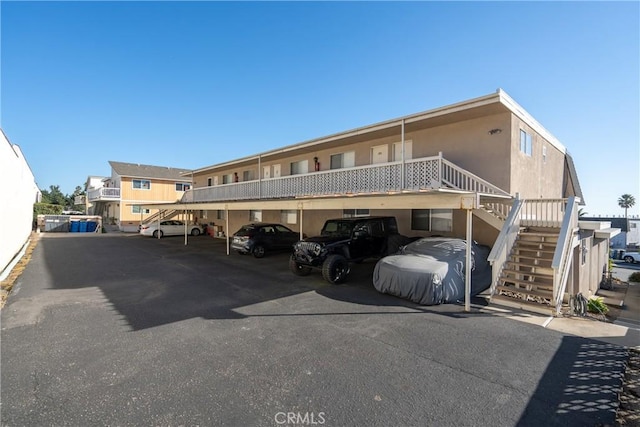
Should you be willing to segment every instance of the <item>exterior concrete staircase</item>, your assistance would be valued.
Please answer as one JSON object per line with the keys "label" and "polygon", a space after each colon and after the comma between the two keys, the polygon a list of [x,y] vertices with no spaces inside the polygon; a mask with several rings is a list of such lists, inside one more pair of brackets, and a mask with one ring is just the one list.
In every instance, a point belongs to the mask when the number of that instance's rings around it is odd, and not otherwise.
{"label": "exterior concrete staircase", "polygon": [[551,267],[555,250],[559,237],[560,229],[547,227],[527,227],[520,230],[507,260],[499,277],[495,292],[491,298],[491,303],[550,315],[555,313],[553,298],[554,271]]}
{"label": "exterior concrete staircase", "polygon": [[141,221],[141,224],[149,224],[158,220],[159,216],[162,220],[167,220],[173,218],[182,212],[182,211],[178,210],[174,210],[164,211],[161,210],[157,212]]}

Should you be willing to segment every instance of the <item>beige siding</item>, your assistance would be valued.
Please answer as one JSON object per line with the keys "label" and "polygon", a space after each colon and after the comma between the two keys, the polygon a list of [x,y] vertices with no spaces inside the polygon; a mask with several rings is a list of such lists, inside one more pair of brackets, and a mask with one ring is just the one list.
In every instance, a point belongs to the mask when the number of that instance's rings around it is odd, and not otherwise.
{"label": "beige siding", "polygon": [[[158,202],[174,202],[179,200],[185,192],[175,190],[175,185],[177,181],[167,181],[150,179],[151,183],[149,190],[133,188],[132,178],[126,177],[122,177],[120,184],[121,198],[119,210],[120,214],[119,218],[121,222],[125,222],[129,225],[136,225],[140,222],[141,214],[132,214],[132,205],[143,203]],[[153,210],[150,214],[146,214],[141,217],[143,219],[153,214]]]}

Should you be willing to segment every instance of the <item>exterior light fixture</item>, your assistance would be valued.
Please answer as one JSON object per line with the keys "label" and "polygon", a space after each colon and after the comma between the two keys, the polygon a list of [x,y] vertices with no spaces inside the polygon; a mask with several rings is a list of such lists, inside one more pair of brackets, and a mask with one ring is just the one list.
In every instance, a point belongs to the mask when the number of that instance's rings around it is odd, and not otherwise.
{"label": "exterior light fixture", "polygon": [[499,134],[503,131],[501,129],[497,128],[493,129],[492,129],[487,132],[491,135]]}

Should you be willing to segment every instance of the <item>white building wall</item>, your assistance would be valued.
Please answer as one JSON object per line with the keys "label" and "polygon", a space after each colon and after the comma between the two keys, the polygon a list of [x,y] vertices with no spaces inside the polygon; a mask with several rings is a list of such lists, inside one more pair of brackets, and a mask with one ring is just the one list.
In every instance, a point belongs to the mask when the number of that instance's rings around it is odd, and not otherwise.
{"label": "white building wall", "polygon": [[33,216],[33,206],[40,194],[32,172],[18,146],[10,143],[4,133],[0,130],[0,180],[3,184],[0,188],[0,199],[6,203],[0,210],[0,273],[5,269],[27,241],[32,230]]}

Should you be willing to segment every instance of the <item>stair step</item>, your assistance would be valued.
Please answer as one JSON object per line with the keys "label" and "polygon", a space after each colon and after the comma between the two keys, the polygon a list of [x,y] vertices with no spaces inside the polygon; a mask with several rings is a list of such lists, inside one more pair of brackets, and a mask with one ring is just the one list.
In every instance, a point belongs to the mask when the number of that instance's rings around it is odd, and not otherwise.
{"label": "stair step", "polygon": [[557,239],[559,236],[559,234],[553,233],[528,232],[527,232],[526,231],[519,233],[518,237],[533,238],[543,238],[541,239],[553,238]]}
{"label": "stair step", "polygon": [[529,259],[552,263],[553,258],[552,256],[544,257],[539,256],[522,254],[516,253],[512,253],[510,256],[509,261],[516,262],[518,262],[513,259],[515,257],[519,259]]}
{"label": "stair step", "polygon": [[551,291],[553,290],[553,283],[544,283],[532,281],[522,280],[509,277],[500,277],[500,281],[503,283],[509,283],[527,286],[533,286],[537,288],[537,289],[541,289]]}
{"label": "stair step", "polygon": [[540,227],[530,226],[525,228],[523,232],[524,233],[528,234],[549,235],[559,235],[560,233],[560,228],[552,227]]}
{"label": "stair step", "polygon": [[515,251],[532,252],[551,254],[552,254],[556,253],[554,249],[547,249],[531,248],[514,246],[513,250]]}
{"label": "stair step", "polygon": [[555,315],[555,308],[549,305],[545,304],[541,304],[536,302],[530,301],[526,301],[521,299],[513,298],[503,295],[494,295],[491,299],[491,304],[501,305],[509,307],[542,314],[551,316]]}
{"label": "stair step", "polygon": [[537,268],[535,272],[528,271],[511,269],[507,268],[508,269],[503,269],[503,274],[516,274],[529,276],[538,277],[542,279],[549,279],[553,280],[553,271],[537,271],[541,268]]}
{"label": "stair step", "polygon": [[557,242],[545,242],[541,241],[525,240],[518,239],[515,243],[516,246],[534,246],[548,248],[555,248],[557,244],[555,243]]}
{"label": "stair step", "polygon": [[544,298],[552,301],[553,295],[552,291],[538,290],[530,290],[523,288],[519,288],[512,286],[504,285],[500,285],[495,288],[499,291],[511,292],[523,295],[530,295],[534,297]]}
{"label": "stair step", "polygon": [[553,274],[553,270],[551,267],[551,260],[540,260],[537,258],[533,258],[534,260],[545,261],[549,261],[545,264],[549,264],[547,265],[540,264],[536,264],[529,262],[520,262],[511,260],[505,261],[505,265],[511,266],[516,268],[518,267],[535,268],[537,271],[541,269],[549,274]]}

